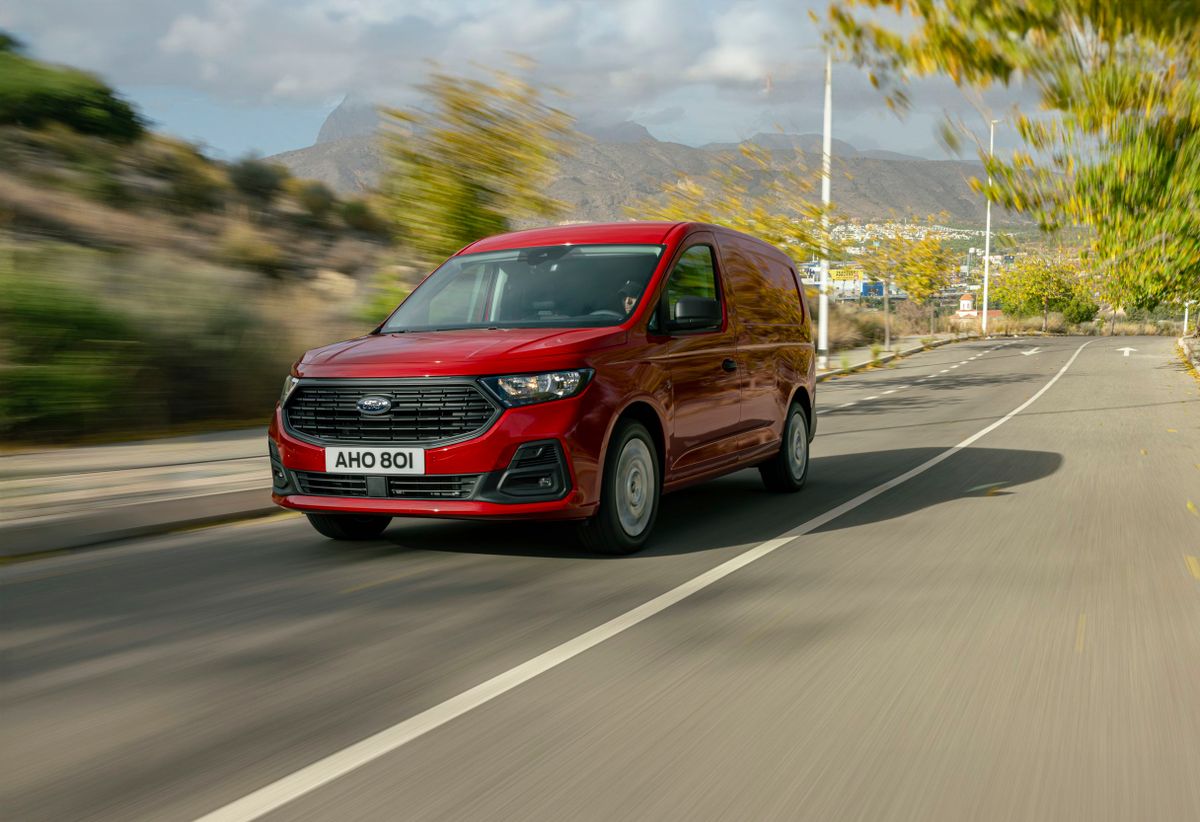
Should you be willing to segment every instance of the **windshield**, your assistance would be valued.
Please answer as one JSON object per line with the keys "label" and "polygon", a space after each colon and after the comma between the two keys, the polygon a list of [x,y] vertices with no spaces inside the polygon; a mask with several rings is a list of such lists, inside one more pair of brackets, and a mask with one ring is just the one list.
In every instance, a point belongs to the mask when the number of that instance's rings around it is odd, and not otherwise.
{"label": "windshield", "polygon": [[406,299],[381,328],[381,333],[480,328],[573,328],[611,326],[622,323],[639,303],[664,247],[659,245],[556,245],[463,255],[449,259]]}

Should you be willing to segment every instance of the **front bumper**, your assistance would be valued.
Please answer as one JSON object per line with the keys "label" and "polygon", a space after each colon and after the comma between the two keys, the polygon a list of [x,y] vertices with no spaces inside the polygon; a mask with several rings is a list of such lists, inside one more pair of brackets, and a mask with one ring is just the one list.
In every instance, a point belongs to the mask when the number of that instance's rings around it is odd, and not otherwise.
{"label": "front bumper", "polygon": [[[479,476],[468,499],[421,499],[386,496],[340,496],[302,492],[297,471],[309,476],[324,475],[325,447],[296,438],[286,431],[278,407],[269,429],[273,474],[273,500],[282,507],[304,511],[424,517],[503,519],[580,519],[592,516],[598,505],[599,458],[605,433],[605,422],[578,397],[505,410],[485,433],[466,441],[425,449],[425,477]],[[527,455],[530,444],[552,444],[557,448],[560,484],[542,490],[523,480],[515,462],[519,451]],[[381,480],[372,479],[374,489],[381,488]]]}

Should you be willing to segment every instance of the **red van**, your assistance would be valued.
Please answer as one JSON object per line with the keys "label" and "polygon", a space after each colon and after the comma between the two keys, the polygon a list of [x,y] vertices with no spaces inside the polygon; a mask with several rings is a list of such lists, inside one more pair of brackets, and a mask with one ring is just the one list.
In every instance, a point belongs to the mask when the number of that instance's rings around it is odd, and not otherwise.
{"label": "red van", "polygon": [[287,378],[269,432],[275,502],[305,512],[317,531],[336,540],[378,538],[393,516],[577,520],[583,543],[601,553],[629,553],[642,547],[654,526],[661,493],[754,465],[771,491],[794,492],[804,486],[814,428],[814,347],[810,317],[794,265],[786,255],[760,240],[725,228],[695,223],[632,222],[565,226],[503,234],[470,244],[428,276],[384,323],[365,336],[306,352]]}

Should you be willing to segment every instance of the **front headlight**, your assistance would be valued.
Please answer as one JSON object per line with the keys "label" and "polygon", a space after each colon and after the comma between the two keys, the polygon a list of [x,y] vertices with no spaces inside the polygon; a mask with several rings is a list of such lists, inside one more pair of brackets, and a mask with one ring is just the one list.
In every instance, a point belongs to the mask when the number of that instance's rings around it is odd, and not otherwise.
{"label": "front headlight", "polygon": [[484,378],[483,382],[506,406],[517,406],[537,403],[574,396],[583,389],[594,373],[593,369],[578,369],[574,370]]}
{"label": "front headlight", "polygon": [[300,382],[298,378],[289,375],[285,379],[279,399],[279,405],[283,407]]}

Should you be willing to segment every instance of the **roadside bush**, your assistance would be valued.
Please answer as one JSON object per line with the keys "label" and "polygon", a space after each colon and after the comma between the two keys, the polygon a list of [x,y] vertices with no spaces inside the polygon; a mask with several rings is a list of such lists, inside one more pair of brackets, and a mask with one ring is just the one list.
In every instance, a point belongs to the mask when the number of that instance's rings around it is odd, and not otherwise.
{"label": "roadside bush", "polygon": [[389,228],[384,220],[363,199],[351,199],[340,202],[337,207],[340,218],[347,227],[353,230],[385,238],[389,236]]}
{"label": "roadside bush", "polygon": [[232,164],[228,171],[229,180],[238,192],[245,198],[263,208],[268,208],[280,192],[289,176],[288,170],[283,166],[252,157],[246,157]]}
{"label": "roadside bush", "polygon": [[26,57],[15,52],[12,38],[6,36],[8,45],[0,51],[0,125],[12,125],[36,129],[52,123],[59,123],[80,133],[98,136],[115,142],[128,143],[138,139],[145,133],[145,123],[131,105],[116,95],[112,89],[94,76],[78,70],[49,65]]}
{"label": "roadside bush", "polygon": [[126,318],[94,301],[85,291],[8,272],[0,275],[0,342],[6,355],[0,369],[0,429],[9,434],[35,431],[48,437],[71,437],[103,426],[112,415],[127,416],[131,410],[143,349],[137,344],[135,331]]}
{"label": "roadside bush", "polygon": [[286,263],[283,252],[262,233],[247,223],[234,223],[226,230],[221,239],[222,256],[229,264],[258,271],[272,277],[279,276],[284,270]]}
{"label": "roadside bush", "polygon": [[317,222],[323,222],[333,209],[336,203],[336,199],[332,191],[324,184],[318,181],[302,181],[297,185],[296,199],[307,215]]}
{"label": "roadside bush", "polygon": [[306,287],[277,284],[264,289],[261,278],[249,272],[207,265],[164,255],[126,255],[63,246],[22,247],[10,255],[0,248],[0,263],[12,256],[13,265],[0,274],[0,427],[6,441],[68,441],[125,434],[140,436],[200,424],[266,422],[287,368],[305,348],[358,333],[363,327],[344,316],[345,309]]}
{"label": "roadside bush", "polygon": [[1063,316],[1067,322],[1075,325],[1091,322],[1096,316],[1099,310],[1099,306],[1087,294],[1077,294],[1063,307]]}
{"label": "roadside bush", "polygon": [[171,210],[185,213],[214,210],[221,205],[230,184],[218,166],[211,162],[192,146],[182,142],[156,136],[149,141],[143,159],[145,172],[167,183],[166,206]]}

